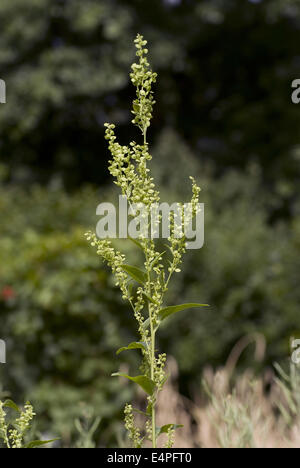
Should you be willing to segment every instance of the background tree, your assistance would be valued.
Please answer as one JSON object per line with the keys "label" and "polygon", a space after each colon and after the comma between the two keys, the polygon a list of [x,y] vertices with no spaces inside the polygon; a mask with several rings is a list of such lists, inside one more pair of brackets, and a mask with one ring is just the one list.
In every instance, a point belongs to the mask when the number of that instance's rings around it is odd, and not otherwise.
{"label": "background tree", "polygon": [[[291,103],[291,81],[300,77],[298,44],[300,21],[299,0],[84,0],[0,0],[0,78],[7,82],[7,104],[0,106],[0,338],[7,341],[9,365],[0,367],[1,396],[6,397],[7,388],[17,402],[32,401],[39,416],[39,428],[62,438],[62,443],[68,445],[76,439],[75,418],[101,416],[101,428],[95,434],[95,444],[116,445],[123,437],[119,429],[124,403],[132,398],[131,390],[108,377],[119,365],[112,352],[123,343],[133,341],[135,337],[130,318],[119,300],[109,271],[103,268],[86,245],[82,234],[96,225],[95,209],[98,203],[116,196],[106,185],[109,175],[106,169],[109,156],[104,140],[103,123],[107,121],[117,123],[119,142],[127,144],[131,118],[127,103],[135,97],[126,73],[133,60],[132,41],[138,31],[150,40],[152,69],[159,74],[151,139],[154,177],[164,188],[163,199],[175,201],[187,197],[188,188],[181,182],[193,173],[202,188],[201,199],[206,204],[205,247],[188,257],[182,280],[170,290],[170,301],[175,304],[202,298],[212,306],[210,314],[189,313],[188,317],[178,317],[162,332],[160,346],[176,358],[180,368],[180,391],[190,398],[200,388],[203,369],[208,363],[215,367],[223,365],[234,345],[244,336],[259,332],[266,342],[267,350],[263,362],[258,365],[253,358],[253,347],[246,351],[239,362],[239,368],[254,367],[257,371],[289,356],[290,336],[299,336],[299,255],[300,211],[299,182],[300,174],[299,117],[300,107]],[[132,249],[127,252],[132,264],[138,261]],[[133,356],[129,367],[137,365]]]}

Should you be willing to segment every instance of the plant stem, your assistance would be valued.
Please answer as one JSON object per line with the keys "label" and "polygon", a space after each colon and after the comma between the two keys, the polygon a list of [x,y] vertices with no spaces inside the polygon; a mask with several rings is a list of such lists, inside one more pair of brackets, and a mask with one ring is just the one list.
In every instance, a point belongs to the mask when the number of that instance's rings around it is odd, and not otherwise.
{"label": "plant stem", "polygon": [[[151,310],[151,306],[149,303],[149,312],[150,326],[151,340],[149,357],[150,361],[150,376],[152,381],[154,381],[155,361],[155,331],[153,325],[153,319]],[[151,417],[152,421],[152,444],[153,448],[156,448],[156,411],[155,406],[156,402],[154,393],[153,392],[152,399]],[[148,270],[148,293],[151,297],[151,284],[150,273]],[[148,263],[148,258],[146,253],[146,258]]]}
{"label": "plant stem", "polygon": [[[149,308],[150,330],[151,335],[150,360],[150,372],[151,380],[154,381],[155,359],[155,331],[153,327],[153,320],[151,310],[151,306],[149,303]],[[156,407],[155,409],[156,403],[156,397],[153,392],[152,399],[151,417],[152,423],[152,447],[156,449]],[[143,131],[144,146],[147,146],[147,128],[148,127],[144,126]],[[148,269],[148,293],[151,297],[151,282],[150,273]],[[148,263],[148,257],[146,253],[146,260]]]}
{"label": "plant stem", "polygon": [[[153,324],[151,319],[150,318],[151,328],[151,380],[154,380],[154,371],[155,351],[155,332],[153,329]],[[156,404],[155,397],[153,394],[152,409],[152,444],[153,448],[156,448],[156,410],[155,406]]]}

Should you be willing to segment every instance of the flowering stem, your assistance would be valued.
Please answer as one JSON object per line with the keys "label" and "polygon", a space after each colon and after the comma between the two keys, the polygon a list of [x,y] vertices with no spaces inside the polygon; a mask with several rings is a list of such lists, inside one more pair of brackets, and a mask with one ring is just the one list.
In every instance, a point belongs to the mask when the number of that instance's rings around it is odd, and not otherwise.
{"label": "flowering stem", "polygon": [[[149,352],[150,368],[150,376],[152,381],[155,381],[155,374],[154,376],[155,368],[155,332],[152,313],[151,309],[151,305],[149,303],[148,307],[150,324],[150,348]],[[151,406],[152,440],[152,447],[156,449],[156,400],[155,389],[151,399]],[[147,291],[149,296],[151,296],[151,281],[150,270],[147,266]],[[149,267],[148,250],[148,244],[145,249],[145,253],[146,263]],[[144,138],[144,144],[147,145],[146,136],[146,129],[143,134]]]}
{"label": "flowering stem", "polygon": [[[155,351],[155,331],[153,328],[153,323],[152,318],[150,312],[150,318],[151,340],[151,358],[150,356],[151,362],[151,380],[154,381],[154,373]],[[156,448],[156,409],[155,407],[156,403],[155,399],[156,399],[155,395],[153,393],[152,400],[152,444],[153,448]]]}
{"label": "flowering stem", "polygon": [[[145,431],[141,432],[135,424],[132,405],[127,404],[125,408],[125,425],[130,439],[136,448],[142,448],[145,438],[152,440],[152,448],[157,448],[157,440],[160,434],[166,433],[168,440],[165,447],[173,447],[176,424],[165,425],[161,428],[156,428],[156,411],[157,395],[162,389],[167,379],[165,370],[166,354],[156,352],[156,335],[161,322],[171,313],[196,304],[189,304],[162,308],[166,292],[172,275],[180,272],[180,265],[186,249],[186,240],[182,235],[178,237],[174,220],[170,214],[170,236],[168,240],[168,246],[172,256],[168,268],[162,256],[167,253],[158,251],[153,238],[137,232],[138,241],[134,242],[144,251],[144,269],[126,264],[126,256],[114,248],[111,241],[106,238],[99,240],[95,233],[87,233],[87,239],[97,248],[97,252],[110,267],[115,278],[115,283],[121,290],[123,299],[129,301],[138,324],[140,340],[118,350],[118,353],[130,349],[140,349],[142,353],[141,375],[132,377],[119,372],[112,375],[121,376],[137,383],[147,394],[147,417]],[[141,131],[143,140],[142,145],[132,141],[128,146],[120,145],[115,134],[115,125],[106,123],[105,137],[108,141],[112,158],[108,169],[115,179],[115,183],[127,198],[133,213],[139,204],[147,208],[147,216],[143,216],[143,220],[152,216],[152,207],[160,204],[160,196],[146,163],[152,159],[148,149],[147,134],[155,102],[153,97],[152,86],[156,81],[157,74],[152,72],[147,56],[148,51],[145,47],[147,43],[140,34],[135,40],[139,61],[132,65],[131,81],[136,88],[136,98],[133,102],[133,122]],[[193,194],[191,202],[192,209],[187,219],[187,225],[193,221],[199,204],[199,189],[193,178]],[[132,288],[132,280],[138,284]],[[148,231],[151,226],[148,221],[147,227]],[[169,309],[168,314],[164,314]]]}

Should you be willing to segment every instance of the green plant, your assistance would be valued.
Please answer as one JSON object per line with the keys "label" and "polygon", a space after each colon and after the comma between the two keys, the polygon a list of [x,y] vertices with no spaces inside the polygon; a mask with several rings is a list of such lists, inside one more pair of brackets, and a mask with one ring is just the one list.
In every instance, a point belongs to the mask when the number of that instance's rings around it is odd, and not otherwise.
{"label": "green plant", "polygon": [[[97,248],[97,252],[112,270],[116,284],[121,290],[123,299],[129,302],[137,322],[140,340],[119,349],[117,354],[127,350],[139,349],[142,354],[141,374],[133,377],[121,372],[113,374],[113,376],[122,376],[138,384],[147,395],[147,408],[142,414],[146,417],[146,430],[143,435],[135,423],[133,411],[140,411],[127,404],[125,408],[125,425],[134,447],[141,447],[146,439],[150,440],[154,449],[157,445],[157,438],[165,432],[169,436],[165,447],[172,447],[174,443],[174,431],[181,425],[167,424],[160,428],[156,427],[156,407],[157,395],[162,389],[167,378],[165,371],[166,353],[157,354],[156,339],[159,327],[168,317],[184,309],[205,306],[207,304],[191,303],[168,307],[164,305],[165,298],[172,275],[180,272],[180,268],[186,248],[186,237],[178,232],[175,220],[175,213],[169,216],[170,232],[167,246],[169,253],[161,252],[153,239],[149,239],[145,232],[141,233],[138,240],[130,239],[144,252],[144,269],[126,264],[126,256],[115,248],[110,240],[97,238],[96,234],[89,232],[85,235],[93,246]],[[150,125],[154,103],[152,85],[156,82],[157,74],[152,72],[147,57],[146,41],[139,34],[135,40],[138,62],[132,65],[131,81],[136,88],[136,98],[133,102],[133,123],[140,129],[143,139],[142,145],[132,141],[129,146],[122,146],[116,140],[114,124],[106,124],[106,137],[112,157],[109,168],[111,174],[115,179],[115,184],[119,187],[131,206],[142,204],[145,210],[144,214],[147,224],[151,213],[151,206],[160,202],[160,194],[156,188],[147,164],[151,159],[147,137],[147,131]],[[192,196],[189,213],[184,212],[182,203],[182,223],[192,222],[199,208],[199,197],[200,189],[192,177]],[[149,233],[149,223],[146,229]]]}
{"label": "green plant", "polygon": [[287,374],[279,364],[275,363],[274,366],[279,376],[274,379],[280,389],[282,394],[282,398],[276,401],[277,406],[285,422],[288,427],[292,427],[296,423],[298,426],[300,422],[300,370],[299,365],[290,364],[289,374]]}
{"label": "green plant", "polygon": [[82,414],[81,418],[77,418],[75,421],[75,426],[78,433],[78,439],[76,443],[76,448],[85,448],[83,449],[92,448],[96,448],[96,445],[94,441],[94,436],[99,427],[101,421],[101,417],[94,417],[93,411],[91,411],[87,408],[84,408],[83,414]]}
{"label": "green plant", "polygon": [[[3,442],[5,447],[9,449],[32,448],[41,447],[55,441],[51,440],[46,441],[36,440],[25,442],[26,433],[31,429],[33,419],[35,415],[32,405],[28,402],[25,405],[24,409],[20,409],[12,400],[7,400],[4,402],[0,401],[0,438]],[[11,410],[18,415],[12,419],[8,419],[8,415],[5,409]]]}
{"label": "green plant", "polygon": [[213,427],[216,432],[217,438],[221,448],[255,448],[253,433],[253,426],[250,415],[250,409],[248,405],[240,401],[236,394],[235,389],[231,394],[225,395],[221,395],[217,393],[212,393],[207,384],[204,380],[203,384],[206,392],[210,399],[214,414],[212,421]]}

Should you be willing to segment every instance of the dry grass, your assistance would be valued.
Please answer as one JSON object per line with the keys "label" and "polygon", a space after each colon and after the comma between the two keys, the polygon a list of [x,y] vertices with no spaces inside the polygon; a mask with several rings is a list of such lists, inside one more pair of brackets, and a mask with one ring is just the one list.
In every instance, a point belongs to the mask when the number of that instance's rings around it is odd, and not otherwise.
{"label": "dry grass", "polygon": [[[177,431],[175,446],[179,448],[191,448],[195,447],[210,448],[300,448],[300,378],[299,373],[294,367],[289,376],[281,372],[280,378],[276,377],[276,371],[268,371],[260,378],[255,378],[251,371],[246,372],[235,379],[235,383],[231,385],[233,369],[229,362],[227,366],[216,372],[208,368],[204,373],[203,386],[192,402],[179,395],[174,382],[169,381],[158,402],[159,426],[165,421],[184,424],[184,428]],[[176,363],[172,359],[169,363],[172,375],[176,375]],[[162,439],[160,446],[164,443]]]}

